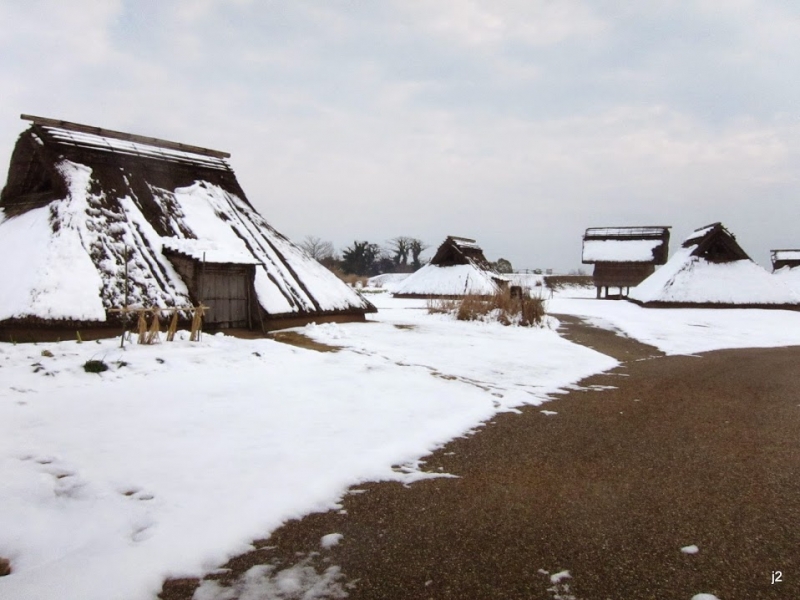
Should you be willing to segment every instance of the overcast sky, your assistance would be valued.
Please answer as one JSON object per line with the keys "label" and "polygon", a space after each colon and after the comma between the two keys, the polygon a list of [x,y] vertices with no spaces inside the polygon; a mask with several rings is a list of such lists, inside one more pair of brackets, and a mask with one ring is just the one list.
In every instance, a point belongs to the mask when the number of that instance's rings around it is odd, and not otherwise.
{"label": "overcast sky", "polygon": [[672,225],[672,250],[691,229],[721,220],[756,261],[767,266],[770,248],[800,247],[800,8],[798,0],[592,1],[568,0],[283,0],[0,0],[0,176],[3,182],[16,137],[26,128],[20,112],[68,120],[227,151],[247,197],[277,229],[296,241],[313,234],[343,247],[360,238],[380,243],[399,235],[416,236],[434,247],[450,234],[477,238],[489,259],[508,258],[516,268],[550,267],[562,271],[580,268],[581,235],[586,227],[612,225]]}

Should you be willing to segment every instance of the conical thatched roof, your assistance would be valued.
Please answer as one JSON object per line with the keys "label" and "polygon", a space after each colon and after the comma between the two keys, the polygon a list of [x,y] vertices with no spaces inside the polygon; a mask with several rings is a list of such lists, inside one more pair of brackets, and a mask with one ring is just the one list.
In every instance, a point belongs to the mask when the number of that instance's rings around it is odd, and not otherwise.
{"label": "conical thatched roof", "polygon": [[491,266],[480,247],[474,239],[449,235],[439,247],[430,262],[404,280],[395,290],[394,295],[398,297],[457,297],[467,295],[494,295],[506,281]]}
{"label": "conical thatched roof", "polygon": [[800,307],[800,297],[781,281],[753,262],[739,245],[733,235],[719,222],[695,230],[685,239],[681,247],[664,266],[650,276],[630,292],[629,299],[645,306],[687,306],[793,308]]}

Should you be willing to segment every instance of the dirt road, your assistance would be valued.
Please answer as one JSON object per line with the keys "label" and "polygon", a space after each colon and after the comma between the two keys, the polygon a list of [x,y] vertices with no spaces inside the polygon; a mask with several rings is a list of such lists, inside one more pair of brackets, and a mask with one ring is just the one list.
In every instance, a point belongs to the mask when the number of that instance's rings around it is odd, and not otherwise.
{"label": "dirt road", "polygon": [[[224,584],[258,563],[289,566],[303,553],[319,570],[338,564],[351,599],[496,599],[589,600],[691,599],[697,593],[712,593],[722,600],[800,599],[800,347],[713,352],[700,356],[663,357],[653,349],[571,321],[565,325],[565,334],[626,361],[614,371],[582,382],[583,390],[572,392],[540,407],[526,407],[521,414],[500,414],[474,435],[455,440],[426,459],[426,470],[453,473],[459,478],[425,480],[406,487],[396,483],[367,484],[343,500],[343,512],[320,513],[281,527],[254,553],[232,560],[225,574],[214,576]],[[194,584],[167,584],[164,599],[190,598]],[[320,552],[320,537],[333,532],[344,534],[340,544]],[[570,575],[555,583],[549,577],[566,569]]]}

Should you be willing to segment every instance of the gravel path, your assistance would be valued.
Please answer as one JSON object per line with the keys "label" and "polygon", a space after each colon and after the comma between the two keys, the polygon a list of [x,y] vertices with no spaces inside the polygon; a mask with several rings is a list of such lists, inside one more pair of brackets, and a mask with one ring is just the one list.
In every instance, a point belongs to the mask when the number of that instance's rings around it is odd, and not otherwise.
{"label": "gravel path", "polygon": [[[713,352],[700,356],[664,357],[651,348],[571,320],[564,334],[625,361],[619,369],[582,382],[583,390],[561,396],[542,407],[526,407],[521,414],[500,414],[473,436],[457,439],[427,458],[426,470],[457,474],[458,478],[426,480],[406,487],[396,483],[365,484],[344,499],[342,512],[321,513],[284,525],[254,552],[224,565],[231,570],[213,577],[224,584],[260,562],[283,568],[304,559],[321,572],[336,564],[351,599],[496,599],[589,600],[690,599],[697,593],[712,593],[722,600],[800,597],[800,347]],[[191,598],[194,582],[166,584],[163,599]],[[319,538],[335,531],[345,536],[338,545],[322,550]],[[549,577],[566,569],[572,575],[555,583]],[[782,572],[782,581],[771,584],[775,571]],[[699,548],[693,555],[680,550],[693,545]]]}

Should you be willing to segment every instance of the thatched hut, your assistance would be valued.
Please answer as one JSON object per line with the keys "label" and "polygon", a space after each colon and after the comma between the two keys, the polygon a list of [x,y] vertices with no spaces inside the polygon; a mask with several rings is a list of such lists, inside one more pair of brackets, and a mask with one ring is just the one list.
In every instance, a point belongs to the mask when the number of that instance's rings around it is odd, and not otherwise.
{"label": "thatched hut", "polygon": [[633,290],[628,299],[646,307],[704,307],[727,308],[779,308],[800,309],[800,296],[783,282],[752,261],[736,240],[733,234],[719,222],[695,230],[685,239],[680,248],[667,263]]}
{"label": "thatched hut", "polygon": [[770,251],[772,267],[774,273],[782,269],[787,268],[793,269],[800,266],[800,249],[775,249]]}
{"label": "thatched hut", "polygon": [[597,298],[610,297],[609,288],[619,288],[619,294],[612,297],[620,298],[627,295],[631,287],[636,286],[653,273],[656,265],[663,265],[667,262],[670,231],[668,226],[648,226],[644,227],[602,227],[588,228],[583,237],[582,260],[583,264],[594,264],[593,280],[597,291]]}
{"label": "thatched hut", "polygon": [[394,296],[404,298],[458,298],[468,295],[491,296],[508,286],[508,281],[496,272],[484,255],[482,250],[474,239],[455,236],[448,236],[440,246],[432,259],[426,265],[406,278],[394,291]]}
{"label": "thatched hut", "polygon": [[207,304],[206,324],[213,328],[247,328],[265,331],[315,320],[361,320],[373,306],[269,225],[247,200],[223,152],[72,123],[22,115],[33,124],[20,135],[12,156],[6,185],[0,197],[0,277],[5,283],[0,290],[0,329],[4,338],[21,340],[38,332],[39,338],[80,330],[86,335],[109,335],[122,317],[115,311],[124,307],[180,307]]}

